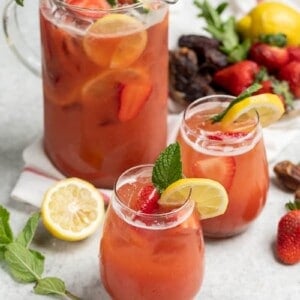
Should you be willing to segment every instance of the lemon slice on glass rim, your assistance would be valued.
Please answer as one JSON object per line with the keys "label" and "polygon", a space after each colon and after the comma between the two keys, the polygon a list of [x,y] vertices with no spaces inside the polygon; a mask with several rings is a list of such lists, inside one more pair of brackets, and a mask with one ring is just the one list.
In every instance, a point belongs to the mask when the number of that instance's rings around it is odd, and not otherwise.
{"label": "lemon slice on glass rim", "polygon": [[86,238],[94,233],[97,229],[104,216],[104,200],[102,196],[94,186],[88,182],[77,178],[67,178],[59,181],[45,193],[41,209],[42,221],[47,230],[55,237],[67,241],[78,241]]}
{"label": "lemon slice on glass rim", "polygon": [[201,219],[205,219],[215,217],[224,213],[226,210],[228,203],[228,197],[227,193],[225,189],[221,184],[216,181],[210,179],[202,178],[184,178],[176,181],[167,187],[162,193],[158,203],[163,206],[171,206],[182,205],[188,199],[193,200],[200,215]]}
{"label": "lemon slice on glass rim", "polygon": [[257,113],[259,116],[259,120],[262,127],[266,127],[279,120],[282,116],[285,110],[283,103],[277,95],[269,93],[262,94],[251,96],[243,99],[235,104],[229,109],[221,120],[222,124],[229,124],[234,122],[246,115],[253,115]]}

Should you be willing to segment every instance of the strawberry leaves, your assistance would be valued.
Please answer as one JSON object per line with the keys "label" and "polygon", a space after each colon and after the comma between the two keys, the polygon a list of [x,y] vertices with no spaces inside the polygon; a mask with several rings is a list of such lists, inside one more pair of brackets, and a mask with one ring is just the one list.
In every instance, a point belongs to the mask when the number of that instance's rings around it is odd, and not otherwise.
{"label": "strawberry leaves", "polygon": [[42,278],[42,274],[44,270],[44,263],[45,257],[39,252],[29,248],[35,234],[40,218],[40,213],[38,212],[34,213],[28,220],[22,231],[18,235],[15,239],[9,223],[9,213],[5,208],[0,205],[0,260],[4,261],[12,277],[17,281],[25,283],[29,283],[33,282],[36,284],[34,290],[36,294],[41,294],[46,295],[48,294],[65,296],[71,299],[80,299],[66,290],[63,281],[58,278],[50,277]]}

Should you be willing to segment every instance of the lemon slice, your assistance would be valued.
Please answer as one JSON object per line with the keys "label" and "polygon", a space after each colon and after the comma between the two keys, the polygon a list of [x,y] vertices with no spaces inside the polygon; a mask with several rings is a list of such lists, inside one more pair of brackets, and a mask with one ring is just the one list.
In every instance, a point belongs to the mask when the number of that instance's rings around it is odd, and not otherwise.
{"label": "lemon slice", "polygon": [[83,180],[76,178],[69,178],[58,182],[46,192],[42,204],[41,212],[44,225],[49,232],[54,236],[60,239],[68,241],[78,241],[86,238],[95,232],[104,216],[104,201],[102,196],[94,186]]}
{"label": "lemon slice", "polygon": [[223,124],[227,124],[235,122],[240,118],[242,118],[246,115],[251,115],[257,112],[259,116],[260,123],[262,127],[266,127],[280,119],[283,114],[285,110],[282,102],[278,96],[274,94],[266,93],[248,97],[238,102],[231,107],[227,112],[221,121]]}
{"label": "lemon slice", "polygon": [[144,28],[144,25],[138,20],[128,15],[122,14],[108,14],[101,18],[100,18],[90,26],[85,36],[83,43],[85,51],[88,56],[93,62],[102,67],[119,68],[127,67],[128,66],[137,60],[144,50],[147,43],[147,33]]}
{"label": "lemon slice", "polygon": [[214,217],[220,215],[224,213],[227,207],[228,203],[228,197],[225,188],[221,184],[216,181],[210,179],[202,178],[186,178],[184,179],[180,179],[169,185],[166,189],[161,195],[159,202],[159,204],[165,206],[170,205],[172,206],[181,205],[188,199],[192,199],[195,203],[199,213],[200,213],[201,219],[205,219]]}

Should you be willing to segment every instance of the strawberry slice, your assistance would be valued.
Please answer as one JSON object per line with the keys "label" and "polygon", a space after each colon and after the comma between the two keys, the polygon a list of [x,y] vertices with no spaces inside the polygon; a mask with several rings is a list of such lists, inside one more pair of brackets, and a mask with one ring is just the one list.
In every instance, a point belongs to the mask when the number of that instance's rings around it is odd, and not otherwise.
{"label": "strawberry slice", "polygon": [[111,7],[107,1],[105,0],[65,0],[66,3],[72,5],[84,8],[93,9],[107,9]]}
{"label": "strawberry slice", "polygon": [[[105,12],[100,10],[110,9],[111,7],[109,3],[105,0],[65,0],[66,3],[73,6],[74,7],[68,7],[68,9],[72,10],[75,14],[82,17],[95,18],[99,18],[106,14],[105,13]],[[94,10],[96,11],[91,11]]]}
{"label": "strawberry slice", "polygon": [[202,160],[196,161],[192,168],[194,176],[202,178],[209,178],[217,181],[222,184],[227,191],[231,186],[235,172],[235,161],[233,157],[223,157],[214,157]]}
{"label": "strawberry slice", "polygon": [[118,117],[120,121],[125,122],[130,120],[136,117],[148,99],[152,89],[150,82],[144,81],[137,84],[128,84],[124,86],[121,92],[120,102],[120,106],[119,110]]}
{"label": "strawberry slice", "polygon": [[231,139],[238,139],[246,136],[248,134],[244,132],[218,132],[213,135],[209,135],[207,136],[209,140],[223,141]]}
{"label": "strawberry slice", "polygon": [[146,185],[140,191],[138,200],[136,204],[136,209],[144,213],[150,214],[154,212],[158,209],[158,201],[160,197],[160,195],[156,189],[153,185]]}

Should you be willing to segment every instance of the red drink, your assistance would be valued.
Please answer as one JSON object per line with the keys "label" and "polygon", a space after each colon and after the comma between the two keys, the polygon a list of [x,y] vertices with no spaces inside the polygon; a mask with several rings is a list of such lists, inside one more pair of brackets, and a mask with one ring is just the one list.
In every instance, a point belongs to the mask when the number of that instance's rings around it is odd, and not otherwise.
{"label": "red drink", "polygon": [[100,250],[100,267],[102,282],[113,299],[130,300],[135,299],[152,300],[156,299],[165,300],[189,300],[195,297],[201,286],[204,268],[204,244],[198,214],[194,208],[194,202],[190,200],[186,202],[182,206],[172,210],[161,207],[155,214],[145,214],[134,209],[137,202],[140,190],[151,182],[152,165],[145,165],[133,168],[122,174],[116,185],[106,217]]}
{"label": "red drink", "polygon": [[245,230],[260,213],[265,204],[269,183],[268,167],[261,129],[257,115],[245,119],[238,123],[233,124],[229,127],[225,128],[219,123],[212,124],[210,117],[224,110],[232,98],[225,96],[210,96],[192,103],[186,110],[178,138],[181,148],[183,168],[184,175],[187,177],[201,177],[213,179],[220,182],[225,188],[228,194],[229,200],[227,209],[224,214],[211,219],[203,220],[202,223],[204,234],[211,237],[225,237],[237,234]]}
{"label": "red drink", "polygon": [[[40,6],[40,14],[43,66],[44,112],[44,140],[45,150],[56,167],[67,176],[76,176],[87,180],[100,187],[111,187],[118,176],[129,167],[142,163],[152,163],[166,145],[167,125],[166,121],[167,113],[168,52],[167,43],[168,21],[168,7],[163,1],[149,1],[149,10],[143,10],[141,3],[121,7],[117,9],[91,10],[77,8],[59,0],[42,0]],[[73,0],[67,0],[73,4]]]}

